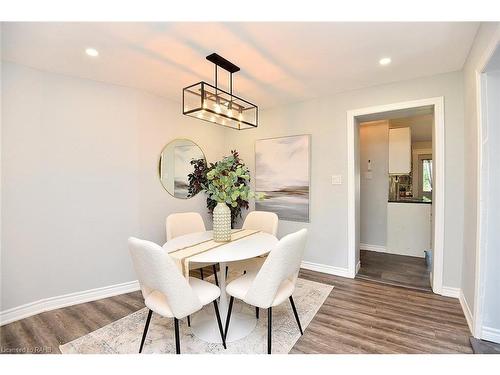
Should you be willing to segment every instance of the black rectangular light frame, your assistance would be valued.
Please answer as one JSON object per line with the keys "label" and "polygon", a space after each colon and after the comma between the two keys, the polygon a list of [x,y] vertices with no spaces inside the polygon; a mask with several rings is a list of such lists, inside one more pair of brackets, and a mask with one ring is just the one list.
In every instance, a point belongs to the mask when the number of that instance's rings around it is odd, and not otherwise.
{"label": "black rectangular light frame", "polygon": [[[183,114],[192,117],[215,124],[237,130],[244,130],[258,127],[258,109],[257,105],[219,88],[204,81],[201,81],[183,88],[183,95],[182,102]],[[250,122],[233,117],[230,117],[223,113],[219,113],[212,109],[204,107],[204,97],[203,93],[205,90],[205,86],[212,88],[215,92],[224,94],[232,99],[248,104],[249,105],[241,110],[243,111],[253,109],[255,110],[255,124]],[[225,118],[229,120],[241,123],[246,125],[246,127],[234,127],[222,124],[192,115],[201,111],[205,111],[221,118]],[[185,108],[185,96],[187,90],[192,95],[200,95],[200,105],[194,108],[187,110]],[[201,93],[199,94],[189,90],[190,89],[197,86],[201,86]],[[233,66],[233,69],[238,69],[240,68],[224,59],[226,61]],[[210,54],[207,59],[211,56]]]}

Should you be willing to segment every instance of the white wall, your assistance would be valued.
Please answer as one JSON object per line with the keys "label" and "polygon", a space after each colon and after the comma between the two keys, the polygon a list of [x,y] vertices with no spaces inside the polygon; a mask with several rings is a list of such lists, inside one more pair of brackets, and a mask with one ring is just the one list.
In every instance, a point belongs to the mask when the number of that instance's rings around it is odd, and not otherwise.
{"label": "white wall", "polygon": [[[360,155],[360,242],[363,244],[385,247],[387,243],[387,206],[389,185],[388,172],[388,156],[389,158],[388,135],[389,127],[387,121],[381,121],[359,126],[360,147],[359,145]],[[368,160],[371,160],[372,171],[368,173],[367,166]],[[367,173],[371,174],[371,178],[368,178]]]}
{"label": "white wall", "polygon": [[43,72],[4,61],[2,69],[3,128],[2,151],[2,293],[0,311],[45,298],[135,280],[127,249],[127,237],[137,236],[161,243],[165,240],[164,219],[170,212],[194,210],[206,215],[205,197],[201,195],[186,201],[173,198],[162,188],[157,175],[158,156],[164,145],[176,137],[190,138],[201,147],[211,162],[223,155],[223,129],[182,116],[178,104],[137,90]]}
{"label": "white wall", "polygon": [[[445,213],[444,286],[460,287],[462,254],[462,238],[456,235],[463,230],[463,107],[462,72],[450,73],[341,93],[331,96],[261,111],[259,127],[255,131],[235,132],[228,131],[226,139],[226,148],[237,148],[254,173],[254,144],[256,139],[297,134],[312,134],[311,223],[280,222],[280,236],[303,227],[308,227],[310,231],[305,260],[346,269],[348,262],[347,237],[347,148],[346,111],[372,106],[439,96],[445,96],[445,179],[446,183],[445,196]],[[331,185],[331,177],[335,173],[343,176],[343,185]]]}
{"label": "white wall", "polygon": [[477,161],[478,125],[476,94],[477,90],[476,79],[476,71],[492,44],[497,43],[500,33],[500,27],[498,23],[482,23],[465,64],[463,71],[464,81],[464,130],[463,139],[465,139],[464,148],[464,173],[466,177],[464,181],[464,212],[468,213],[464,216],[463,239],[463,268],[461,286],[465,300],[471,312],[474,312],[476,251],[477,196]]}

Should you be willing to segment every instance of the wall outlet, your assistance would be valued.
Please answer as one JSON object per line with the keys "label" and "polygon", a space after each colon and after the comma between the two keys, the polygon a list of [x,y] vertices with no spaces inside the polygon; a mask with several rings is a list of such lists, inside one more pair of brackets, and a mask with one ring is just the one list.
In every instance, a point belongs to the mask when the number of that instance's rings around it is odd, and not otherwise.
{"label": "wall outlet", "polygon": [[338,185],[342,184],[342,176],[340,175],[332,175],[332,184],[334,185]]}

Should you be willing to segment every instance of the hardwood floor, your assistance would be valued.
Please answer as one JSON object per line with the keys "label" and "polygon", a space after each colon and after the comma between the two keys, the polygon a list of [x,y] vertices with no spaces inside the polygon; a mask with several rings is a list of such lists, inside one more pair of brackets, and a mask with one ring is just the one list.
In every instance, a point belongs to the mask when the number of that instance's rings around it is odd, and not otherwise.
{"label": "hardwood floor", "polygon": [[430,278],[430,271],[426,266],[424,258],[415,257],[363,250],[360,250],[360,258],[361,266],[357,276],[360,277],[389,284],[424,290],[431,291]]}
{"label": "hardwood floor", "polygon": [[[302,270],[299,277],[319,282],[334,285],[334,289],[291,351],[291,353],[472,353],[469,341],[470,333],[459,303],[456,299],[438,296],[430,293],[381,284],[361,279],[349,279],[310,271]],[[140,292],[131,293],[47,312],[0,327],[0,353],[28,352],[59,353],[58,345],[71,341],[136,311],[144,306]],[[261,314],[261,319],[266,319],[265,314]],[[300,317],[300,306],[296,307]]]}
{"label": "hardwood floor", "polygon": [[458,299],[439,296],[431,293],[378,283],[363,279],[349,279],[303,270],[300,276],[311,280],[334,285],[334,289],[305,331],[290,353],[472,353],[469,341],[470,333]]}

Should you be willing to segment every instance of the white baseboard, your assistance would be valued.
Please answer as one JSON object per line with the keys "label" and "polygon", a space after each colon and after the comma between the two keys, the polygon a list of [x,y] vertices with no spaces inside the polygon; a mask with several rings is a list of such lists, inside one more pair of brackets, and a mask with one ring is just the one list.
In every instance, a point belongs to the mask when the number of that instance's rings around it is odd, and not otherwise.
{"label": "white baseboard", "polygon": [[485,340],[490,341],[497,343],[500,343],[500,329],[482,326],[482,336],[481,338]]}
{"label": "white baseboard", "polygon": [[361,264],[359,260],[358,263],[357,263],[355,272],[356,274],[358,273],[361,266]]}
{"label": "white baseboard", "polygon": [[469,306],[466,300],[462,290],[460,290],[459,295],[459,301],[461,305],[463,311],[470,331],[472,333],[474,332],[473,325],[473,320],[471,311]]}
{"label": "white baseboard", "polygon": [[137,281],[131,281],[129,282],[73,293],[48,298],[29,303],[0,312],[0,325],[4,325],[12,322],[18,320],[47,311],[91,301],[131,292],[135,291],[140,289]]}
{"label": "white baseboard", "polygon": [[302,261],[301,268],[328,274],[344,277],[349,278],[353,278],[348,269],[346,268],[337,267],[323,264],[310,262],[306,261]]}
{"label": "white baseboard", "polygon": [[442,295],[447,297],[460,298],[460,294],[461,290],[462,289],[453,287],[442,286],[441,292],[441,296]]}
{"label": "white baseboard", "polygon": [[386,253],[387,252],[387,248],[385,246],[375,245],[360,243],[360,249],[365,250],[371,251],[382,252]]}

